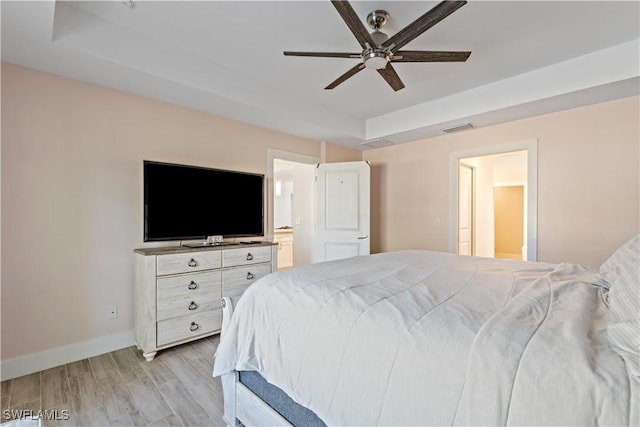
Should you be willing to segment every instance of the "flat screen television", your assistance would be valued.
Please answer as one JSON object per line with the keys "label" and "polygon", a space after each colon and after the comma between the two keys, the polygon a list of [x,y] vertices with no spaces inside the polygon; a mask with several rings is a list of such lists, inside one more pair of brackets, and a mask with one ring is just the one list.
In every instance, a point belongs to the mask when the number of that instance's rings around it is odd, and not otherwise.
{"label": "flat screen television", "polygon": [[201,239],[215,235],[231,237],[264,236],[264,175],[235,171],[149,161],[144,160],[144,241],[159,241]]}

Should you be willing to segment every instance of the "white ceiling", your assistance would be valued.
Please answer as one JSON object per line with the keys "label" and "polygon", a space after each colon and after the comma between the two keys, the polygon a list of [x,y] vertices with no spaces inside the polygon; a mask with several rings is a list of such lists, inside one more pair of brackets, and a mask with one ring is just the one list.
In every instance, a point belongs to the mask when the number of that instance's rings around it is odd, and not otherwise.
{"label": "white ceiling", "polygon": [[[638,94],[640,75],[640,1],[491,1],[473,0],[404,47],[409,50],[468,50],[473,52],[466,63],[411,63],[393,64],[407,88],[395,93],[375,71],[364,70],[331,91],[323,88],[358,62],[352,59],[284,57],[283,50],[360,52],[359,45],[330,1],[135,1],[132,9],[118,1],[33,1],[1,1],[2,26],[2,60],[21,65],[189,107],[313,139],[362,148],[361,142],[379,139],[400,143],[443,133],[439,129],[467,121],[482,126],[581,105]],[[392,35],[437,4],[433,1],[352,1],[352,6],[362,19],[373,9],[386,9],[392,16],[384,31]]]}

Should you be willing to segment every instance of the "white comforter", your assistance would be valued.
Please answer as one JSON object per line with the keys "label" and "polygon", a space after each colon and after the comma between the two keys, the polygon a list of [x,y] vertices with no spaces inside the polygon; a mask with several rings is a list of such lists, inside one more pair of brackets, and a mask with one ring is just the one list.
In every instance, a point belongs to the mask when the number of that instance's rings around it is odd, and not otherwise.
{"label": "white comforter", "polygon": [[331,425],[637,425],[637,408],[630,404],[637,398],[638,385],[629,379],[623,361],[609,348],[606,336],[607,313],[598,288],[592,285],[595,273],[573,264],[554,265],[467,257],[424,251],[402,251],[316,264],[268,275],[251,286],[240,300],[215,356],[214,377],[233,370],[254,370]]}

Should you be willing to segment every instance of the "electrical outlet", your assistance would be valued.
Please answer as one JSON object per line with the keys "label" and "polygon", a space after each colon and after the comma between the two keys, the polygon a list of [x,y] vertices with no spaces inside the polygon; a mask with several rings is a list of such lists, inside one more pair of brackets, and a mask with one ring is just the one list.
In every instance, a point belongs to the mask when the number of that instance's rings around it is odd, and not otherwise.
{"label": "electrical outlet", "polygon": [[118,316],[118,306],[116,305],[111,305],[107,307],[107,319],[116,319]]}

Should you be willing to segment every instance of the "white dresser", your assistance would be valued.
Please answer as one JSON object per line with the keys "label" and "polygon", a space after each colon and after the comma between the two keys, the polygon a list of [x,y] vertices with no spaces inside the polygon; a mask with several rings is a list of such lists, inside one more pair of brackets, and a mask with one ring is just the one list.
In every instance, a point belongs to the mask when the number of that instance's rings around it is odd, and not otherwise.
{"label": "white dresser", "polygon": [[238,298],[252,282],[277,269],[277,246],[269,242],[251,244],[240,244],[195,248],[176,246],[172,247],[135,249],[136,265],[135,306],[135,331],[136,343],[148,361],[152,360],[159,350],[221,332],[222,319],[221,298],[225,296]]}

